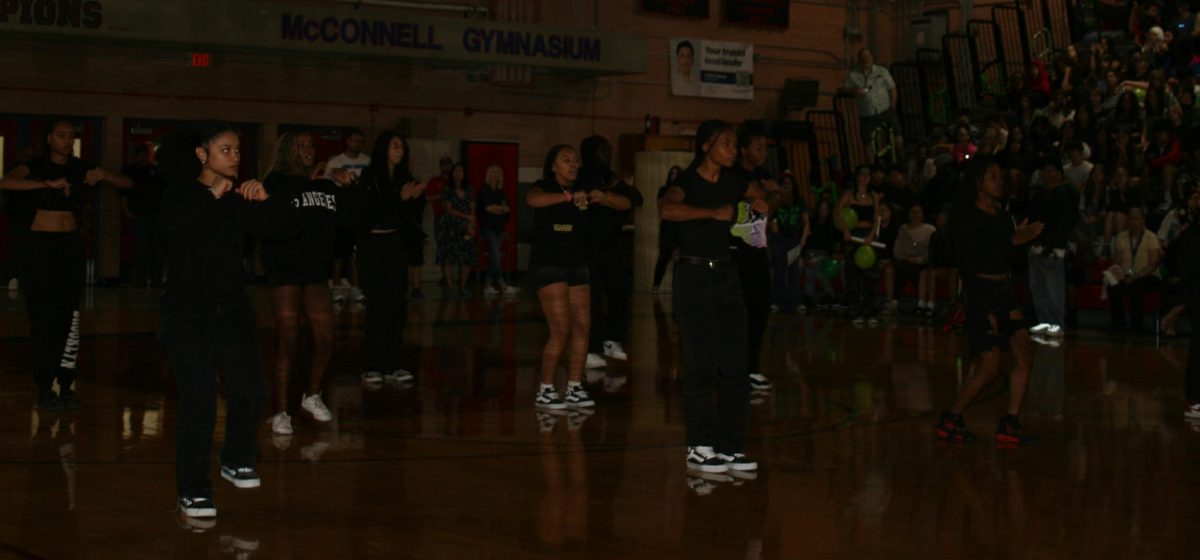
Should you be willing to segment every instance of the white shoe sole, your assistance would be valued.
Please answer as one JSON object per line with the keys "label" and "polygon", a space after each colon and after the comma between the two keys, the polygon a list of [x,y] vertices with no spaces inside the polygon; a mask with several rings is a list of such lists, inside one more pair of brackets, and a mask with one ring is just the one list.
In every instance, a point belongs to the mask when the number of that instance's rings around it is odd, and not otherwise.
{"label": "white shoe sole", "polygon": [[728,464],[726,465],[729,470],[730,471],[749,472],[758,471],[758,466],[756,462],[752,465],[740,465]]}
{"label": "white shoe sole", "polygon": [[321,411],[317,409],[313,409],[302,406],[302,409],[309,413],[313,419],[319,422],[328,422],[332,420],[332,414],[328,411]]}
{"label": "white shoe sole", "polygon": [[259,488],[261,485],[261,479],[247,480],[239,480],[228,474],[222,470],[221,475],[222,477],[231,483],[236,487],[242,489],[248,489]]}
{"label": "white shoe sole", "polygon": [[594,360],[588,358],[585,364],[585,369],[598,369],[603,368],[607,366],[607,361],[602,358]]}
{"label": "white shoe sole", "polygon": [[726,473],[730,470],[727,465],[699,465],[686,462],[688,470],[701,473],[718,474]]}
{"label": "white shoe sole", "polygon": [[583,401],[576,403],[565,403],[566,407],[574,409],[582,408],[595,407],[595,401]]}
{"label": "white shoe sole", "polygon": [[547,403],[535,403],[535,408],[546,410],[564,410],[568,407],[565,403],[551,404]]}
{"label": "white shoe sole", "polygon": [[181,505],[178,510],[184,515],[191,518],[214,518],[217,516],[217,512],[216,508],[187,508]]}
{"label": "white shoe sole", "polygon": [[1192,413],[1194,412],[1184,412],[1184,415],[1183,415],[1185,419],[1193,419],[1200,420],[1200,412]]}

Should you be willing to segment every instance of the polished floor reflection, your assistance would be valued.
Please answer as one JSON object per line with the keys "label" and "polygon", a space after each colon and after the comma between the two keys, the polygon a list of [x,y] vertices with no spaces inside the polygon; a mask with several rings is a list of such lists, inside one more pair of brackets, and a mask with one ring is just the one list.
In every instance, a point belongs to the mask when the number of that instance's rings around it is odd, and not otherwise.
{"label": "polished floor reflection", "polygon": [[[1200,544],[1200,426],[1182,420],[1184,343],[1080,330],[1059,347],[1039,346],[1024,424],[1039,437],[1033,447],[1007,451],[987,442],[958,448],[941,446],[932,437],[933,412],[947,404],[968,372],[965,340],[901,320],[861,331],[836,318],[775,315],[769,329],[764,362],[777,387],[752,408],[750,451],[764,464],[757,478],[691,477],[685,472],[675,333],[668,297],[635,296],[630,361],[588,372],[587,382],[598,403],[594,414],[538,415],[531,406],[544,325],[533,300],[431,300],[414,306],[409,333],[416,383],[366,391],[358,382],[361,310],[342,311],[334,367],[325,395],[334,421],[317,425],[295,407],[296,435],[277,438],[262,430],[261,490],[237,490],[214,475],[219,517],[212,523],[185,523],[174,511],[172,441],[176,412],[173,382],[154,333],[157,321],[155,295],[143,290],[103,289],[88,291],[78,392],[87,407],[75,414],[40,414],[34,410],[23,305],[0,295],[0,557],[31,558],[782,558],[1189,558]],[[967,415],[969,424],[989,435],[1006,391],[1000,380]],[[264,354],[272,348],[268,301],[259,293]]]}

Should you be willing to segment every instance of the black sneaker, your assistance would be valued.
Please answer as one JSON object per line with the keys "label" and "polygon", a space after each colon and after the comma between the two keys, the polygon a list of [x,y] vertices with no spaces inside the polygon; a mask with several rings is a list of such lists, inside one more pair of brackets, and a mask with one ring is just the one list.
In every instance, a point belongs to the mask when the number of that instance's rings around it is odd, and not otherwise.
{"label": "black sneaker", "polygon": [[77,397],[75,391],[66,390],[62,390],[58,398],[61,404],[63,410],[77,410],[82,408],[83,404]]}
{"label": "black sneaker", "polygon": [[704,446],[696,446],[692,447],[688,447],[686,461],[687,468],[706,473],[725,473],[729,470],[729,466],[714,452],[712,447]]}
{"label": "black sneaker", "polygon": [[1017,415],[1005,414],[999,422],[995,435],[996,441],[1000,444],[1006,446],[1014,446],[1028,445],[1033,443],[1033,438],[1026,434],[1021,424]]}
{"label": "black sneaker", "polygon": [[567,393],[564,399],[565,405],[572,408],[587,407],[595,406],[595,403],[580,383],[576,385],[568,385]]}
{"label": "black sneaker", "polygon": [[37,402],[37,409],[41,411],[52,412],[59,412],[65,410],[64,403],[60,400],[58,395],[51,391],[40,395]]}
{"label": "black sneaker", "polygon": [[261,486],[261,481],[254,466],[233,468],[222,465],[220,469],[222,477],[229,481],[236,487],[244,489],[257,488]]}
{"label": "black sneaker", "polygon": [[754,471],[758,469],[758,464],[755,460],[749,459],[744,453],[736,453],[728,455],[718,453],[717,456],[723,461],[731,471]]}
{"label": "black sneaker", "polygon": [[535,397],[535,407],[552,410],[560,410],[565,409],[567,405],[552,386],[540,390]]}
{"label": "black sneaker", "polygon": [[210,518],[217,516],[217,511],[211,498],[204,496],[196,496],[194,497],[180,497],[178,500],[178,507],[181,512],[188,517]]}
{"label": "black sneaker", "polygon": [[939,438],[948,442],[957,443],[969,443],[977,441],[977,437],[965,426],[965,422],[962,414],[954,414],[948,411],[943,411],[940,415],[936,427],[936,433]]}

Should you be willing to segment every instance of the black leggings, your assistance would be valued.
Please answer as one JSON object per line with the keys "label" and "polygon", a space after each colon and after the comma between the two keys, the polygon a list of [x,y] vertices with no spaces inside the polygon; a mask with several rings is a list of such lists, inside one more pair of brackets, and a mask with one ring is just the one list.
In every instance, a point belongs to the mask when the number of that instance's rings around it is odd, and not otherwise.
{"label": "black leggings", "polygon": [[180,404],[176,440],[176,469],[177,489],[180,496],[207,496],[211,490],[209,462],[217,411],[218,390],[215,371],[219,370],[225,389],[226,407],[224,444],[220,454],[220,464],[234,468],[255,465],[258,452],[256,435],[266,397],[266,383],[261,369],[259,343],[253,309],[247,297],[240,300],[217,304],[164,306],[160,336],[165,345],[178,390]]}
{"label": "black leggings", "polygon": [[589,267],[591,325],[589,343],[589,353],[602,353],[604,341],[614,341],[625,344],[628,332],[630,317],[630,304],[631,280],[626,255],[618,249],[612,249],[590,260]]}
{"label": "black leggings", "polygon": [[357,263],[360,287],[366,299],[366,311],[365,340],[367,359],[367,370],[383,373],[389,373],[401,368],[403,352],[403,334],[407,317],[408,267],[401,234],[368,234],[358,245]]}
{"label": "black leggings", "polygon": [[771,274],[766,250],[740,245],[732,251],[740,280],[746,310],[748,343],[748,373],[760,373],[760,353],[770,312],[771,288],[770,290]]}
{"label": "black leggings", "polygon": [[25,292],[32,345],[33,373],[40,395],[51,393],[53,383],[57,380],[62,391],[68,391],[74,382],[79,348],[79,305],[84,282],[84,258],[81,238],[74,232],[31,232],[26,236],[25,261],[22,265],[21,287]]}
{"label": "black leggings", "polygon": [[656,288],[660,286],[669,265],[672,261],[675,253],[678,248],[678,241],[672,236],[664,239],[660,237],[659,253],[657,258],[652,285]]}

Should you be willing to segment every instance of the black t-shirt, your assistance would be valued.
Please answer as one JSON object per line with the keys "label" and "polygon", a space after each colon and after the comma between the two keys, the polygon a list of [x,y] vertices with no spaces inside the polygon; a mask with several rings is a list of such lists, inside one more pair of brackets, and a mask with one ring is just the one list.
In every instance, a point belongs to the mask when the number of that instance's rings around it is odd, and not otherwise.
{"label": "black t-shirt", "polygon": [[983,274],[992,275],[1007,274],[1011,272],[1012,257],[1015,249],[1012,239],[1015,229],[1014,223],[1008,213],[998,208],[996,214],[988,213],[973,204],[959,211],[953,222],[953,233],[960,261],[960,268],[964,274]]}
{"label": "black t-shirt", "polygon": [[166,183],[158,172],[157,166],[149,165],[142,166],[136,165],[129,165],[121,172],[132,180],[133,188],[122,191],[122,195],[125,196],[129,210],[134,216],[152,216],[158,213]]}
{"label": "black t-shirt", "polygon": [[[678,238],[679,228],[678,222],[660,219],[659,237],[660,245],[665,242],[672,243]],[[672,185],[668,184],[659,188],[656,196],[656,200],[661,200],[666,194]]]}
{"label": "black t-shirt", "polygon": [[373,230],[392,230],[403,231],[405,235],[415,235],[419,230],[425,203],[425,195],[406,201],[402,200],[401,189],[404,185],[414,180],[410,174],[405,173],[393,178],[387,175],[386,171],[373,165],[364,171],[351,192],[356,202],[355,207],[356,213],[360,214],[354,222],[358,224],[360,235],[366,235]]}
{"label": "black t-shirt", "polygon": [[487,206],[497,206],[507,204],[507,196],[503,189],[495,189],[486,185],[481,187],[478,195],[477,208],[480,223],[483,228],[493,231],[504,231],[509,219],[510,213],[500,214],[495,214],[487,211]]}
{"label": "black t-shirt", "polygon": [[85,183],[86,173],[98,167],[96,164],[71,156],[65,164],[54,163],[48,156],[38,156],[23,164],[31,171],[27,179],[37,181],[50,181],[65,178],[70,185],[70,189],[57,189],[45,188],[34,190],[30,199],[35,210],[59,211],[73,211],[78,218],[86,199],[86,194],[92,188]]}
{"label": "black t-shirt", "polygon": [[[531,268],[543,266],[557,266],[569,268],[583,267],[587,265],[585,254],[585,244],[587,223],[586,214],[597,206],[591,205],[587,211],[580,210],[573,201],[564,201],[560,203],[545,207],[533,209],[534,223],[534,237],[530,262]],[[532,188],[549,193],[560,193],[564,190],[552,181],[542,180],[534,184]],[[584,196],[582,191],[576,191],[577,196]]]}
{"label": "black t-shirt", "polygon": [[271,197],[286,198],[297,211],[301,226],[298,234],[285,240],[263,241],[263,263],[269,274],[309,267],[323,267],[333,258],[335,225],[337,221],[339,195],[336,186],[332,181],[323,179],[313,181],[306,177],[273,172],[264,179],[264,187]]}
{"label": "black t-shirt", "polygon": [[[628,220],[632,210],[619,211],[599,204],[590,205],[587,214],[587,244],[589,255],[594,256],[618,250],[621,248],[619,236],[623,226]],[[614,171],[602,168],[585,168],[581,170],[575,187],[585,191],[600,189],[626,197],[637,207],[641,204],[641,196],[622,181],[618,180]]]}
{"label": "black t-shirt", "polygon": [[[674,184],[684,191],[683,203],[697,208],[714,209],[729,205],[734,207],[745,196],[748,186],[746,180],[727,169],[723,169],[716,182],[710,182],[700,176],[696,169],[692,168],[679,173]],[[699,219],[680,222],[680,255],[685,256],[721,260],[730,259],[730,222],[711,219]]]}

